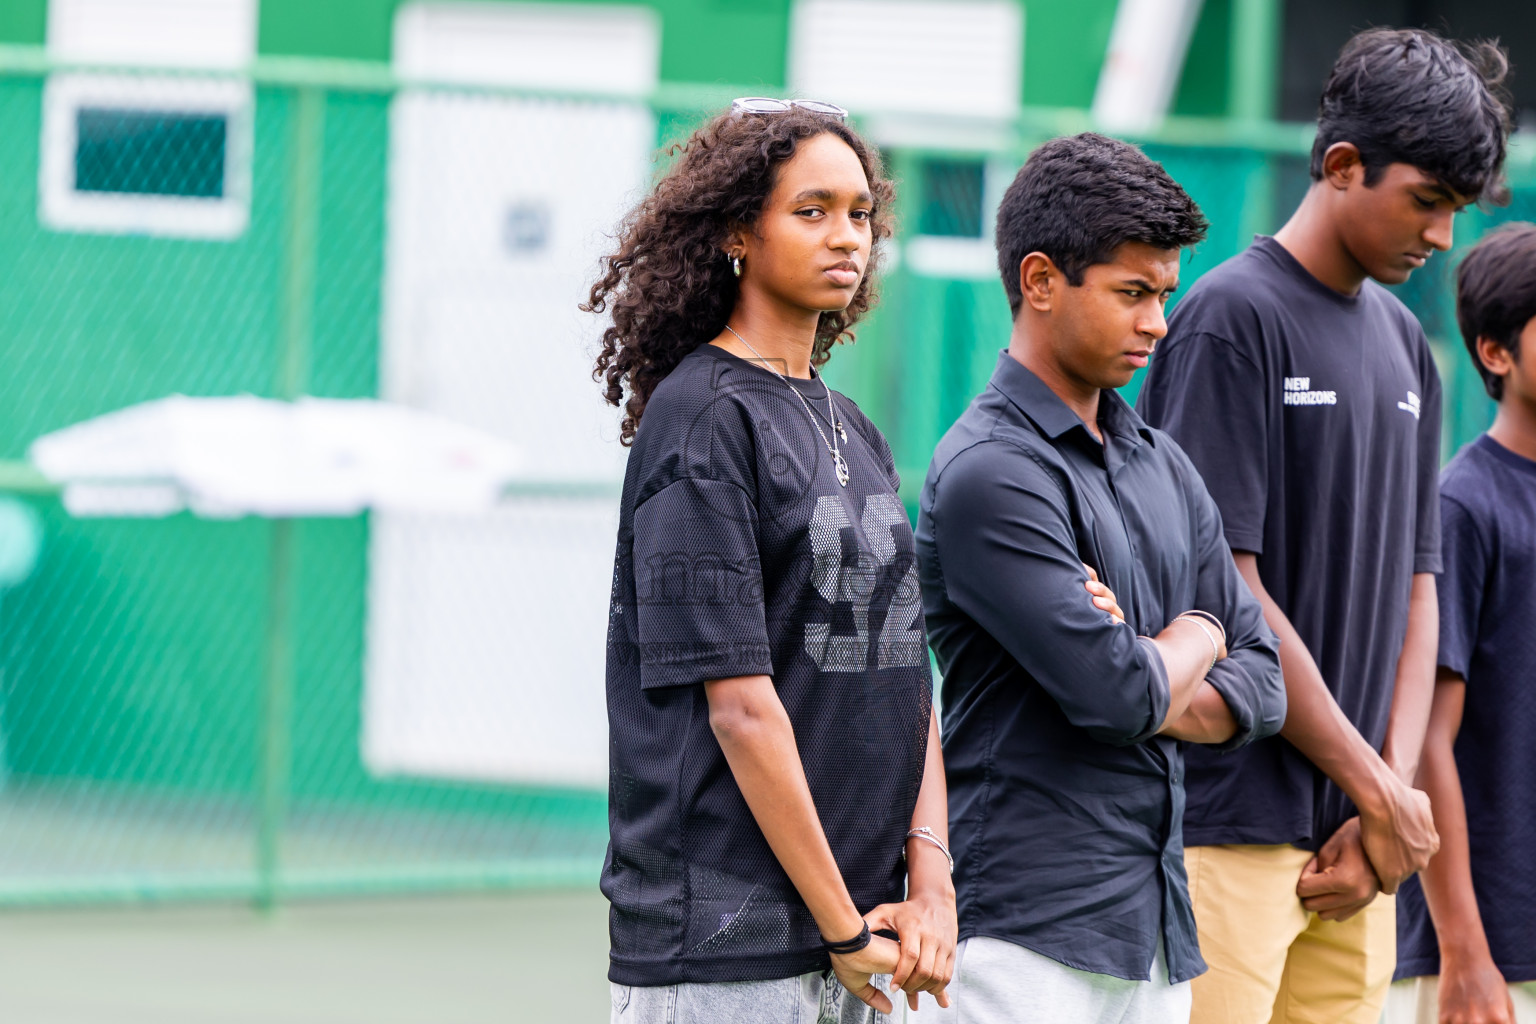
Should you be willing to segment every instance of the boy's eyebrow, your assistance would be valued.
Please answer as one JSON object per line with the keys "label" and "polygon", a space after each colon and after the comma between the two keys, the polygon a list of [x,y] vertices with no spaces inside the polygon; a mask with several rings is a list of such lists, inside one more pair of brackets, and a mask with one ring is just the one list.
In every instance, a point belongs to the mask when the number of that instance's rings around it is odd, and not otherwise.
{"label": "boy's eyebrow", "polygon": [[1171,285],[1162,289],[1157,288],[1153,285],[1145,280],[1140,278],[1123,279],[1122,284],[1152,293],[1156,293],[1161,292],[1170,294],[1177,291],[1180,283],[1176,281]]}
{"label": "boy's eyebrow", "polygon": [[1437,196],[1460,208],[1471,205],[1473,200],[1459,195],[1451,188],[1437,179],[1428,179],[1421,185]]}

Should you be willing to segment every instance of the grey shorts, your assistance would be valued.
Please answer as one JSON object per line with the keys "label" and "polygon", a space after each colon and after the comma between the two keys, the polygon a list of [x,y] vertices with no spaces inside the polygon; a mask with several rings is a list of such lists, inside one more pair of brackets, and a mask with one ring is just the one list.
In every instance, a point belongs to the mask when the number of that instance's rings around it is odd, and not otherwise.
{"label": "grey shorts", "polygon": [[[611,1024],[890,1024],[891,1017],[879,1013],[847,992],[829,971],[770,981],[707,983],[683,983],[666,986],[639,986],[611,984],[612,1006]],[[876,976],[875,984],[888,994],[889,976]],[[904,1006],[901,998],[892,998],[893,1006]]]}

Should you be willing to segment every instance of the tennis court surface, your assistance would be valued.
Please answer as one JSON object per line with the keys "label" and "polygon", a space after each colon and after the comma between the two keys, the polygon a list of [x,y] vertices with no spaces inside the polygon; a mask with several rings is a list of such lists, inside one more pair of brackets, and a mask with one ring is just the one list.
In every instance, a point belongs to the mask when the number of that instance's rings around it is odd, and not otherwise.
{"label": "tennis court surface", "polygon": [[7,911],[0,915],[0,1020],[8,1024],[455,1024],[560,1024],[605,1021],[608,1016],[606,902],[593,886],[590,890],[462,897],[288,904],[269,916],[240,905],[185,905],[85,910]]}

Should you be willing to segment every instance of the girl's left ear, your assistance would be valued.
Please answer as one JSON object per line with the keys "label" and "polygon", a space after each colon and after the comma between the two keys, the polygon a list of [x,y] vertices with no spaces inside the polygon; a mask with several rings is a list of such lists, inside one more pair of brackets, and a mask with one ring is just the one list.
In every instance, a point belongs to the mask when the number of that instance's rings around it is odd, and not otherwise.
{"label": "girl's left ear", "polygon": [[723,247],[723,251],[727,259],[744,258],[746,253],[745,229],[738,226],[729,229],[726,235]]}

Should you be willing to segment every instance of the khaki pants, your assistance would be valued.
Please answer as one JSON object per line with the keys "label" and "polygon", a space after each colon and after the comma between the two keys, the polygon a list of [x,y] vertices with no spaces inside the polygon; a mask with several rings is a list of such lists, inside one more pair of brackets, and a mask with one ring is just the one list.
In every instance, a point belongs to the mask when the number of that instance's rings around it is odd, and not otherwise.
{"label": "khaki pants", "polygon": [[[1438,976],[1425,976],[1403,980],[1392,984],[1380,1024],[1439,1024]],[[1514,1007],[1517,1024],[1536,1024],[1536,982],[1510,983],[1509,990]]]}
{"label": "khaki pants", "polygon": [[1186,849],[1186,864],[1201,950],[1210,970],[1193,981],[1193,1024],[1377,1024],[1395,966],[1396,948],[1395,898],[1380,895],[1363,911],[1345,922],[1327,922],[1302,907],[1294,888],[1312,853],[1287,846],[1203,846]]}

